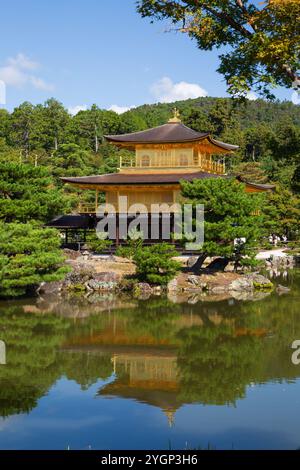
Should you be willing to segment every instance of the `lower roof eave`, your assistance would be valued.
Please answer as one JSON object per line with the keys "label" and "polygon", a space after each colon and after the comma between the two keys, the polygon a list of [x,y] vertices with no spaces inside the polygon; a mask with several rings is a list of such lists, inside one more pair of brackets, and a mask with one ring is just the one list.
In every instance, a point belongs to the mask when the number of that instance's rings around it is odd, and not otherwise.
{"label": "lower roof eave", "polygon": [[115,173],[103,175],[99,175],[84,177],[64,177],[60,179],[65,183],[83,186],[99,186],[122,185],[132,185],[130,184],[139,185],[174,184],[179,184],[181,180],[191,181],[197,179],[228,177],[226,174],[219,174],[209,173],[201,171],[202,172],[184,173],[180,173],[148,174],[129,174]]}

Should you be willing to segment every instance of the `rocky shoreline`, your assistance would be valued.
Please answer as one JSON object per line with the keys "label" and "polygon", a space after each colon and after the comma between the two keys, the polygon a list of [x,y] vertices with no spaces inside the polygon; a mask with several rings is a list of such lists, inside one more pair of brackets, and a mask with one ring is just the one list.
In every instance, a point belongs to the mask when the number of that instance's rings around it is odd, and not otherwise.
{"label": "rocky shoreline", "polygon": [[[111,255],[102,256],[98,255],[93,255],[88,252],[80,253],[66,250],[67,262],[71,269],[63,281],[42,284],[38,290],[39,295],[53,294],[62,296],[66,294],[80,294],[86,297],[93,296],[97,298],[97,294],[112,293],[129,293],[133,298],[146,299],[154,295],[166,294],[172,301],[179,301],[184,298],[197,298],[209,300],[222,300],[230,297],[242,300],[252,299],[253,300],[261,298],[270,293],[274,288],[273,283],[266,277],[258,272],[234,272],[230,265],[225,271],[209,271],[204,267],[199,274],[191,273],[187,268],[192,260],[188,258],[182,261],[183,269],[166,287],[154,286],[137,280],[134,276],[135,272],[135,265],[131,260]],[[280,293],[288,293],[288,288],[279,285],[276,290]],[[270,266],[266,264],[266,270]]]}

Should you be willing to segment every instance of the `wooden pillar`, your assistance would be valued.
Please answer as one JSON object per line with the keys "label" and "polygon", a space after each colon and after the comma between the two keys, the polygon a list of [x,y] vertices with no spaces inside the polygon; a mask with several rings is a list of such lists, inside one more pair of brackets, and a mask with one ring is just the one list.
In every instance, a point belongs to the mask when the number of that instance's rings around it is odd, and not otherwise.
{"label": "wooden pillar", "polygon": [[68,244],[68,229],[66,229],[65,232],[65,243]]}
{"label": "wooden pillar", "polygon": [[96,190],[95,199],[95,212],[97,212],[98,204],[98,190]]}
{"label": "wooden pillar", "polygon": [[119,245],[119,214],[117,214],[115,215],[116,219],[116,247],[120,246]]}

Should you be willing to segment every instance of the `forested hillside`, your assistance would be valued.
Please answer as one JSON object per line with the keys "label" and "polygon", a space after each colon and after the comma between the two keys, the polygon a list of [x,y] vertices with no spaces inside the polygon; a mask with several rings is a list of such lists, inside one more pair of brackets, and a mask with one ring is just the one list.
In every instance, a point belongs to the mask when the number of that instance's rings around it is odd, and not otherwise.
{"label": "forested hillside", "polygon": [[103,135],[109,134],[133,132],[162,124],[168,120],[175,105],[180,110],[182,121],[187,125],[199,131],[209,131],[216,137],[230,143],[238,144],[240,148],[236,157],[227,160],[228,171],[240,173],[257,181],[278,181],[297,190],[298,186],[299,170],[295,171],[299,161],[300,149],[300,108],[290,102],[268,102],[261,100],[240,102],[232,99],[209,97],[164,104],[143,105],[120,115],[112,111],[103,110],[94,105],[90,109],[71,116],[62,104],[53,99],[35,106],[25,101],[11,113],[0,109],[0,157],[1,161],[30,162],[36,166],[49,166],[55,178],[64,175],[80,175],[115,171],[117,167],[118,151],[103,140]]}

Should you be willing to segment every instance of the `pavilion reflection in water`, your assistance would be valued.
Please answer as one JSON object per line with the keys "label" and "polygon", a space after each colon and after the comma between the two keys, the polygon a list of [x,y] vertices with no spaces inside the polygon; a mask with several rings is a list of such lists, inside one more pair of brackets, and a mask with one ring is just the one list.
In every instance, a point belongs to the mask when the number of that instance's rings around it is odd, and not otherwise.
{"label": "pavilion reflection in water", "polygon": [[[160,408],[167,417],[170,428],[174,423],[175,413],[186,401],[179,398],[180,392],[180,383],[177,366],[177,359],[178,341],[174,336],[169,339],[165,337],[157,338],[149,334],[139,334],[127,328],[127,319],[121,318],[114,314],[109,316],[108,324],[102,331],[82,338],[73,338],[71,342],[64,345],[63,350],[84,351],[94,355],[110,354],[115,378],[98,391],[98,396],[104,396],[110,398],[116,397],[130,399]],[[174,332],[186,327],[203,325],[202,319],[196,315],[180,315],[172,321]]]}

